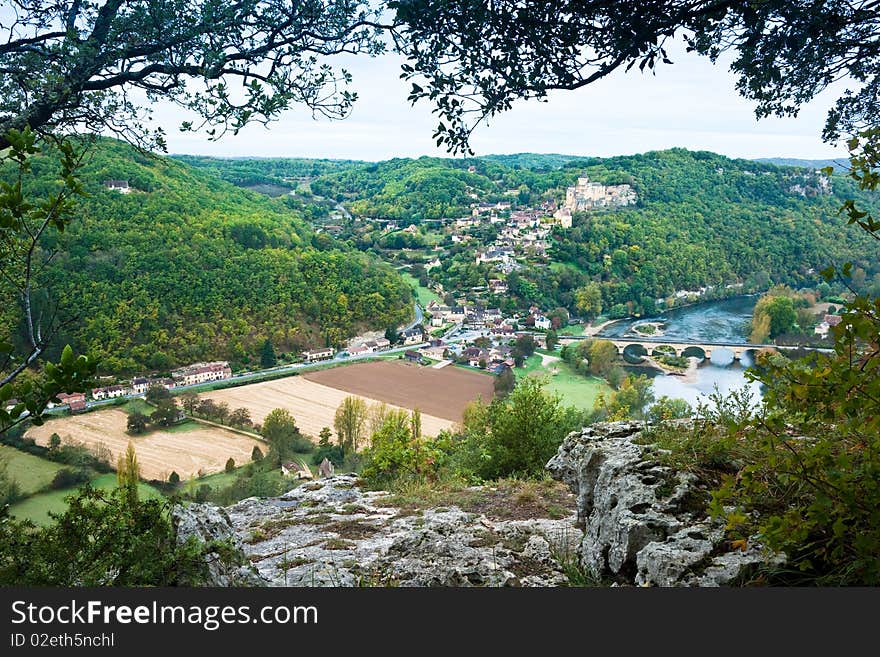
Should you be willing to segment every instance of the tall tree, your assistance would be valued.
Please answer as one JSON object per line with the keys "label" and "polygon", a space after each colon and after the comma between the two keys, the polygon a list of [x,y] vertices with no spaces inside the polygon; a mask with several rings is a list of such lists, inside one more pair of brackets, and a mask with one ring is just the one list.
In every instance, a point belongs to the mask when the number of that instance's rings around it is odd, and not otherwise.
{"label": "tall tree", "polygon": [[149,419],[146,415],[138,412],[130,414],[127,420],[127,429],[130,434],[141,434],[146,430]]}
{"label": "tall tree", "polygon": [[125,498],[132,507],[136,506],[138,499],[138,487],[140,479],[140,469],[133,444],[129,441],[125,454],[120,456],[117,462],[117,479],[118,487],[125,491]]}
{"label": "tall tree", "polygon": [[365,430],[369,417],[367,404],[363,399],[352,396],[347,396],[337,409],[334,420],[334,425],[338,438],[339,444],[346,454],[356,452],[364,437]]}
{"label": "tall tree", "polygon": [[273,367],[277,364],[277,358],[271,341],[267,338],[264,342],[261,348],[261,368],[266,369]]}
{"label": "tall tree", "polygon": [[150,418],[153,423],[164,427],[168,427],[177,422],[180,415],[180,412],[173,398],[161,400],[157,405],[155,410],[151,414]]}
{"label": "tall tree", "polygon": [[602,301],[601,288],[597,283],[592,282],[575,291],[576,307],[583,315],[589,319],[593,319],[602,312]]}

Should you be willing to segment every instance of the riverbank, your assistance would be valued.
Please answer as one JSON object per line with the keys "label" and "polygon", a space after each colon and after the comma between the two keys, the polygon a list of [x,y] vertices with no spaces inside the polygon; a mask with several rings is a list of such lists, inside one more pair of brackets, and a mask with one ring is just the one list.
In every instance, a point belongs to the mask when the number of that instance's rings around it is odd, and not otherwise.
{"label": "riverbank", "polygon": [[[708,299],[675,306],[661,311],[653,315],[646,317],[630,316],[607,321],[596,327],[595,331],[589,334],[601,337],[622,337],[626,333],[633,330],[634,326],[656,323],[664,324],[664,335],[669,334],[671,328],[675,328],[673,324],[677,314],[687,312],[699,311],[703,307],[723,306],[751,299],[757,300],[759,293],[750,293],[734,295],[718,299]],[[613,331],[607,334],[605,329],[617,325],[628,325],[625,331]],[[748,318],[750,318],[754,303],[749,304]],[[685,336],[690,339],[696,339],[700,336]],[[641,337],[660,337],[654,335]],[[584,335],[588,335],[585,328]],[[673,335],[677,332],[673,330]]]}
{"label": "riverbank", "polygon": [[674,377],[683,384],[695,384],[698,379],[698,372],[700,359],[695,357],[688,357],[688,366],[684,369],[677,369],[664,364],[649,355],[645,355],[642,362],[634,364],[626,364],[630,368],[642,368],[649,369],[659,374],[666,375]]}

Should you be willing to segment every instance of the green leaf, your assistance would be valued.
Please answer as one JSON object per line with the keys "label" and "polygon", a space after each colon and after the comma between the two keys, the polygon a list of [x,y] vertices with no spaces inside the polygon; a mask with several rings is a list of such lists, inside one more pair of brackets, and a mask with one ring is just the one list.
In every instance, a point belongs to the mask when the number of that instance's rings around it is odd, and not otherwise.
{"label": "green leaf", "polygon": [[66,369],[72,366],[74,362],[74,357],[73,350],[69,344],[64,347],[61,358],[61,363]]}

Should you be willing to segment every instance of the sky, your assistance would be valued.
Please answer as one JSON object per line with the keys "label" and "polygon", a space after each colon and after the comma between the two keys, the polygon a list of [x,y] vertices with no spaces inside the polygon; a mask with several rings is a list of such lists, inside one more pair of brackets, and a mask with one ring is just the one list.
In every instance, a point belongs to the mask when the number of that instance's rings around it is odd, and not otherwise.
{"label": "sky", "polygon": [[[510,110],[478,128],[471,142],[477,155],[529,152],[607,157],[675,147],[713,151],[727,156],[746,158],[779,157],[817,159],[846,157],[845,147],[822,143],[821,132],[827,112],[842,89],[841,85],[828,90],[803,107],[798,117],[755,119],[754,105],[735,92],[735,78],[725,66],[675,47],[671,49],[672,66],[661,66],[655,74],[621,70],[581,90],[554,92],[547,102],[520,101]],[[343,158],[376,161],[395,157],[450,156],[445,150],[437,148],[431,136],[437,121],[426,102],[411,106],[406,97],[410,84],[399,79],[399,58],[389,55],[376,58],[352,57],[343,62],[354,78],[353,87],[360,96],[349,117],[343,120],[314,119],[303,107],[289,110],[267,128],[257,124],[212,143],[205,134],[180,133],[176,128],[187,115],[173,106],[154,106],[154,118],[166,129],[170,153],[230,156]]]}

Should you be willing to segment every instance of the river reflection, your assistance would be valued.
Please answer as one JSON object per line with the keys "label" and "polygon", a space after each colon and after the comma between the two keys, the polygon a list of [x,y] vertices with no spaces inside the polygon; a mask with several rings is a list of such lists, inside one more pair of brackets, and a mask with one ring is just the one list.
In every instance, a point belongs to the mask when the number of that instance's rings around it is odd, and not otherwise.
{"label": "river reflection", "polygon": [[[747,329],[758,296],[746,296],[677,309],[656,317],[622,321],[611,325],[600,333],[600,337],[613,337],[632,336],[632,325],[646,321],[664,321],[666,326],[662,337],[674,341],[745,343]],[[744,370],[753,363],[751,351],[743,354],[741,361],[734,361],[732,351],[717,348],[712,351],[712,361],[701,361],[695,373],[688,377],[667,374],[651,368],[628,366],[624,369],[634,374],[647,374],[653,378],[653,391],[656,398],[663,396],[685,399],[694,407],[700,402],[708,402],[708,396],[717,390],[725,395],[734,390],[749,388],[755,401],[761,398],[760,384],[747,381],[744,376]]]}

